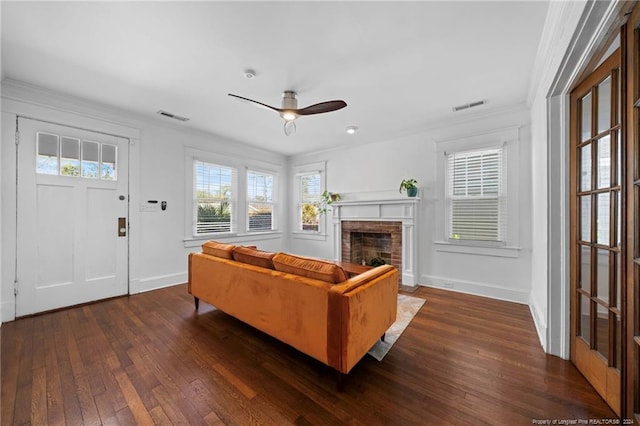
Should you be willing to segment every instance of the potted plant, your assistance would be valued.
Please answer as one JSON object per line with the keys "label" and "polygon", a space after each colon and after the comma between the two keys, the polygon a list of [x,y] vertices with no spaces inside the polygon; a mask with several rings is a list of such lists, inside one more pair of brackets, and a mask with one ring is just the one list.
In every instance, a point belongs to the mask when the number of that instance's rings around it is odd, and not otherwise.
{"label": "potted plant", "polygon": [[417,194],[418,189],[417,185],[417,181],[414,179],[405,179],[401,182],[400,186],[399,191],[401,194],[403,190],[405,190],[407,194],[407,196],[411,197],[415,197]]}
{"label": "potted plant", "polygon": [[328,210],[328,206],[337,201],[341,200],[341,196],[337,193],[333,193],[326,190],[321,194],[322,198],[318,206],[318,213],[322,214],[326,214]]}

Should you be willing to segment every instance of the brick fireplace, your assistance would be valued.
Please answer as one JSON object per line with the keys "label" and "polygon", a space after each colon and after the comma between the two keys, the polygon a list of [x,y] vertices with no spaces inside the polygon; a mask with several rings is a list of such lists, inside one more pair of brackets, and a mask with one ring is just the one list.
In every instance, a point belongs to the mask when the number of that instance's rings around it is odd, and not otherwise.
{"label": "brick fireplace", "polygon": [[385,263],[393,265],[400,271],[402,270],[402,223],[391,221],[343,221],[341,226],[342,232],[342,261],[359,264],[363,262],[370,265],[373,258],[381,258]]}
{"label": "brick fireplace", "polygon": [[398,269],[400,273],[400,282],[405,285],[413,286],[417,284],[419,275],[418,266],[418,215],[420,198],[392,198],[360,200],[356,199],[350,200],[346,198],[332,205],[332,212],[334,247],[334,258],[339,261],[354,263],[361,263],[364,257],[365,262],[369,263],[372,257],[380,257]]}

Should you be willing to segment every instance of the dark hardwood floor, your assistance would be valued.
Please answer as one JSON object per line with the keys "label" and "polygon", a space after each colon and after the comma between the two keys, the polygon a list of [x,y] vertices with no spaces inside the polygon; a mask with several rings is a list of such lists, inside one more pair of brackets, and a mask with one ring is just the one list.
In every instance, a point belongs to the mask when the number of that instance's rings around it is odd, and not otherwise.
{"label": "dark hardwood floor", "polygon": [[424,306],[382,362],[367,356],[351,371],[342,393],[337,392],[333,370],[202,302],[197,314],[184,284],[147,293],[115,299],[14,321],[1,326],[1,425],[160,424],[222,424],[325,425],[341,424],[436,425],[531,425],[536,420],[614,419],[614,414],[569,362],[542,353],[527,306],[422,287],[411,295],[428,299]]}

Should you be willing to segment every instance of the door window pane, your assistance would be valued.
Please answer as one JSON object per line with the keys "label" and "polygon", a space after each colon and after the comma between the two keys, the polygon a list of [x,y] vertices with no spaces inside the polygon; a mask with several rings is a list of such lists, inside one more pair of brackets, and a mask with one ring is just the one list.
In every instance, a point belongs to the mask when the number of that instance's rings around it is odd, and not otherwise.
{"label": "door window pane", "polygon": [[591,195],[580,196],[580,210],[581,231],[580,240],[590,242],[591,240]]}
{"label": "door window pane", "polygon": [[61,137],[61,151],[60,174],[66,176],[80,176],[80,140],[66,137]]}
{"label": "door window pane", "polygon": [[37,136],[38,145],[37,152],[38,150],[37,165],[37,173],[46,174],[52,174],[57,175],[59,172],[59,159],[58,155],[59,151],[59,139],[57,135],[55,135],[44,133],[38,133]]}
{"label": "door window pane", "polygon": [[99,178],[99,144],[95,142],[83,141],[82,144],[82,177],[91,178]]}
{"label": "door window pane", "polygon": [[580,148],[580,176],[581,182],[580,187],[581,191],[587,191],[591,189],[591,179],[592,171],[591,150],[592,144],[588,144]]}
{"label": "door window pane", "polygon": [[597,250],[597,257],[596,259],[597,263],[596,268],[597,274],[596,278],[597,284],[597,297],[602,300],[608,303],[609,301],[609,250]]}
{"label": "door window pane", "polygon": [[611,149],[610,136],[607,136],[597,141],[597,163],[596,167],[597,173],[597,188],[605,188],[610,187],[611,183],[610,177],[611,175]]}
{"label": "door window pane", "polygon": [[116,171],[117,147],[113,145],[103,144],[102,147],[102,155],[101,174],[101,178],[107,180],[116,180],[117,176]]}
{"label": "door window pane", "polygon": [[580,246],[580,277],[579,286],[583,289],[590,293],[591,291],[591,255],[590,257],[591,249],[589,246]]}
{"label": "door window pane", "polygon": [[609,225],[610,227],[610,192],[597,194],[597,244],[609,245],[610,240],[609,236],[610,232]]}
{"label": "door window pane", "polygon": [[607,360],[609,357],[609,313],[608,309],[596,303],[597,308],[596,335],[596,347],[597,351],[603,355]]}
{"label": "door window pane", "polygon": [[605,131],[611,127],[611,77],[609,76],[597,86],[598,93],[597,112],[598,133]]}
{"label": "door window pane", "polygon": [[591,100],[592,98],[591,93],[589,93],[581,99],[581,141],[585,141],[591,138]]}

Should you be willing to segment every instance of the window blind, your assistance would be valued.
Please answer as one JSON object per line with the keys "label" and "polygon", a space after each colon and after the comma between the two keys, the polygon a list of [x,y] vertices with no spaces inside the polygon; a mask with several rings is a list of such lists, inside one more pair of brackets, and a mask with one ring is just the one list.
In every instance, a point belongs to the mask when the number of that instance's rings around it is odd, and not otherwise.
{"label": "window blind", "polygon": [[194,160],[194,189],[195,234],[235,232],[234,212],[234,193],[236,186],[236,169],[229,167]]}
{"label": "window blind", "polygon": [[247,170],[247,206],[248,224],[247,226],[249,231],[268,231],[274,229],[274,176],[270,174]]}
{"label": "window blind", "polygon": [[505,184],[503,177],[504,155],[503,148],[481,150],[451,153],[446,154],[447,158],[447,179],[448,239],[455,240],[493,241],[499,242],[504,240],[507,213],[506,209]]}

